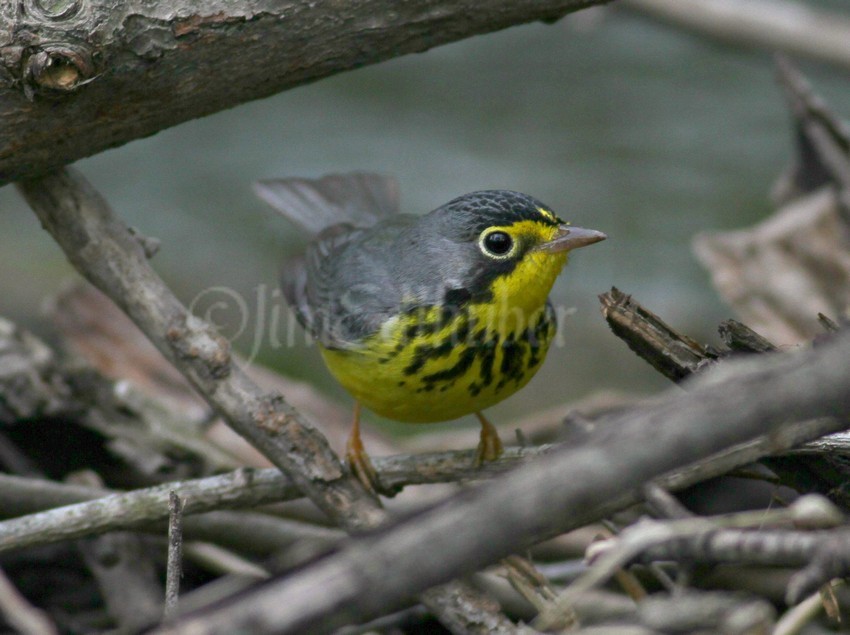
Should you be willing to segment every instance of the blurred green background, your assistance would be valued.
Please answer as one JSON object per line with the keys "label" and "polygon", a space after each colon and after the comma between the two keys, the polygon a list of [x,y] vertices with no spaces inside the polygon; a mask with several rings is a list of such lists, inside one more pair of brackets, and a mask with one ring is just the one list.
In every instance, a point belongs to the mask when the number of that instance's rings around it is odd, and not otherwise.
{"label": "blurred green background", "polygon": [[[647,394],[668,385],[607,330],[595,297],[615,284],[683,331],[710,343],[717,321],[730,316],[690,252],[690,239],[699,231],[750,226],[770,212],[768,189],[792,155],[789,118],[769,53],[738,49],[700,39],[610,6],[577,13],[553,25],[526,25],[347,73],[177,127],[76,164],[129,224],[163,242],[154,264],[183,300],[205,314],[215,298],[232,304],[212,314],[228,336],[240,331],[235,344],[249,356],[260,341],[258,360],[283,372],[312,380],[340,400],[347,399],[325,371],[315,349],[286,346],[288,319],[276,289],[277,271],[285,254],[296,250],[302,237],[251,194],[250,182],[261,177],[308,176],[358,169],[393,173],[400,181],[404,210],[423,213],[464,192],[486,188],[513,188],[535,195],[573,223],[607,232],[609,241],[577,253],[552,292],[555,303],[575,310],[561,327],[564,345],[552,351],[537,378],[526,389],[492,411],[496,421],[612,388]],[[47,328],[39,307],[72,273],[64,258],[11,187],[0,189],[3,227],[0,242],[0,313],[43,334]],[[821,65],[803,63],[802,68],[839,115],[850,115],[850,75]],[[845,3],[829,2],[833,9],[848,13]]]}

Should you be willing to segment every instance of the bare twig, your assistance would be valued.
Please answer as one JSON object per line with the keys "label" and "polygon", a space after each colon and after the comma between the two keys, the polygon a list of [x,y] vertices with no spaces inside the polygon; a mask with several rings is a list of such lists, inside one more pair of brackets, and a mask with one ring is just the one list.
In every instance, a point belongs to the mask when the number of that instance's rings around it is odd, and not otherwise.
{"label": "bare twig", "polygon": [[[318,548],[327,548],[343,539],[346,534],[341,530],[294,519],[289,519],[266,513],[242,511],[235,512],[223,511],[216,511],[184,518],[184,534],[187,539],[206,541],[244,553],[262,557],[281,549],[286,549],[299,542],[306,542]],[[163,534],[164,527],[158,523],[152,526],[138,528]]]}
{"label": "bare twig", "polygon": [[164,618],[168,618],[173,615],[176,609],[179,596],[180,583],[183,569],[182,563],[183,555],[182,514],[183,504],[180,498],[174,491],[170,491],[169,498],[168,550],[167,555],[166,578],[164,610]]}
{"label": "bare twig", "polygon": [[[684,390],[640,410],[606,420],[599,433],[583,446],[559,449],[488,484],[476,488],[375,535],[351,540],[347,546],[286,578],[275,580],[240,595],[238,602],[225,602],[212,609],[184,618],[158,632],[230,633],[260,620],[264,629],[283,634],[307,631],[318,633],[398,607],[411,593],[485,565],[551,535],[590,522],[640,498],[640,485],[672,470],[769,431],[774,450],[787,443],[788,419],[850,414],[850,332],[842,332],[820,347],[792,354],[776,353],[729,361],[699,376]],[[824,420],[818,435],[846,427],[846,420]],[[316,597],[317,584],[324,592]]]}
{"label": "bare twig", "polygon": [[[771,635],[796,635],[824,609],[824,605],[823,598],[820,592],[816,592],[795,606],[789,609],[777,622]],[[844,585],[844,581],[835,581],[832,586],[836,588]]]}
{"label": "bare twig", "polygon": [[693,514],[673,496],[655,483],[649,483],[644,488],[643,492],[646,504],[651,513],[657,517],[669,519],[682,519],[694,516]]}
{"label": "bare twig", "polygon": [[[259,513],[216,511],[186,518],[184,522],[184,533],[195,539],[210,541],[259,554],[266,554],[303,538],[327,542],[341,539],[342,532]],[[150,524],[164,519],[163,506],[167,504],[162,492],[169,487],[185,488],[180,492],[195,494],[211,508],[222,509],[251,505],[250,500],[257,493],[243,486],[255,482],[250,479],[245,481],[245,472],[239,471],[196,481],[176,482],[160,487],[126,493],[129,497],[111,507],[118,525],[111,526],[108,513],[97,513],[97,507],[80,510],[82,514],[93,513],[91,528],[94,534],[112,529],[153,529],[161,533],[164,527]],[[111,491],[99,488],[56,483],[46,480],[23,478],[0,474],[0,507],[5,515],[20,516],[113,495]],[[298,495],[279,471],[271,469],[258,476],[258,482],[263,484],[265,475],[269,477],[269,502],[279,499],[274,488],[280,489],[280,496]],[[238,498],[241,489],[245,504],[217,504],[215,490],[219,486],[234,488],[232,494]],[[54,529],[63,525],[61,517],[65,512],[58,512],[54,519],[41,526],[47,530],[43,538],[52,543],[50,524],[55,523]],[[87,534],[83,526],[74,528],[73,523],[67,527],[68,536],[54,535],[58,540]],[[132,511],[135,502],[143,508]],[[14,545],[16,539],[12,537],[10,547]],[[81,528],[84,534],[77,533]]]}
{"label": "bare twig", "polygon": [[736,0],[624,0],[623,5],[683,28],[724,41],[750,47],[764,48],[772,52],[778,50],[810,57],[850,69],[850,18],[839,13],[819,10],[805,3],[786,0],[748,0],[744,2]]}
{"label": "bare twig", "polygon": [[35,462],[23,452],[10,440],[6,434],[0,433],[0,464],[5,472],[22,476],[38,478],[43,476],[43,472]]}
{"label": "bare twig", "polygon": [[789,580],[786,597],[789,604],[795,604],[828,582],[833,579],[846,577],[850,568],[850,558],[847,554],[850,543],[850,531],[836,531],[822,537],[823,539],[817,542],[809,552],[805,568],[798,572]]}
{"label": "bare twig", "polygon": [[258,579],[264,579],[270,577],[267,569],[252,562],[232,552],[210,543],[194,541],[184,542],[183,550],[186,556],[210,571],[220,574],[229,574]]}
{"label": "bare twig", "polygon": [[119,629],[129,632],[136,632],[159,621],[162,613],[162,586],[158,579],[148,542],[141,535],[125,532],[115,532],[82,541],[77,543],[87,566],[94,576],[108,612]]}
{"label": "bare twig", "polygon": [[[70,489],[68,495],[104,496],[90,501],[41,512],[20,518],[0,522],[0,550],[97,534],[116,529],[136,528],[168,517],[169,491],[174,489],[187,499],[186,513],[199,513],[215,509],[250,506],[299,495],[293,486],[272,470],[253,471],[239,470],[228,474],[138,490],[124,494],[113,494],[106,496],[102,489],[89,492]],[[1,479],[12,487],[23,485],[23,492],[34,490],[24,480],[6,476]],[[65,491],[62,485],[50,488],[45,482],[40,489],[49,491],[50,497]]]}
{"label": "bare twig", "polygon": [[[547,609],[552,601],[557,598],[557,593],[549,581],[535,566],[529,559],[516,555],[512,555],[502,560],[501,564],[504,568],[504,574],[512,588],[524,598],[539,613]],[[578,616],[571,606],[569,611],[561,615],[558,627],[563,629],[574,628],[579,624]]]}
{"label": "bare twig", "polygon": [[638,608],[638,616],[642,625],[664,633],[712,632],[733,635],[741,635],[770,632],[775,616],[775,610],[767,601],[757,598],[749,598],[736,594],[720,592],[688,592],[670,596],[651,596],[641,602]]}
{"label": "bare twig", "polygon": [[721,337],[730,350],[739,352],[760,353],[776,351],[778,349],[772,343],[744,324],[736,320],[731,319],[721,322],[718,327],[718,331]]}
{"label": "bare twig", "polygon": [[[276,469],[255,470],[246,468],[208,478],[169,483],[155,487],[114,494],[99,489],[60,485],[45,481],[0,475],[0,501],[25,499],[29,505],[49,506],[82,498],[91,500],[0,522],[0,551],[99,534],[112,530],[144,528],[168,517],[168,508],[171,492],[177,492],[184,500],[182,514],[201,514],[207,511],[251,507],[299,498],[303,495]],[[451,482],[472,478],[490,477],[508,470],[528,459],[551,450],[550,446],[541,448],[509,448],[499,460],[488,464],[483,470],[472,466],[473,451],[447,452],[411,456],[375,457],[374,462],[381,480],[396,487],[412,484]],[[193,523],[186,519],[188,533],[197,535],[202,523]]]}
{"label": "bare twig", "polygon": [[[798,160],[791,177],[793,186],[800,191],[812,191],[822,185],[832,185],[835,189],[845,232],[850,228],[850,131],[831,111],[825,102],[816,95],[802,73],[786,58],[777,56],[778,79],[785,91],[794,120],[798,147]],[[848,32],[850,32],[850,21],[848,21]]]}
{"label": "bare twig", "polygon": [[599,296],[603,315],[614,333],[625,341],[631,349],[669,379],[677,382],[692,374],[713,357],[707,349],[691,338],[674,330],[657,316],[634,301],[627,295],[613,287],[611,291]]}
{"label": "bare twig", "polygon": [[[593,545],[588,551],[594,561],[592,567],[563,593],[538,620],[538,627],[549,628],[559,623],[561,613],[569,608],[577,596],[605,582],[642,553],[646,553],[652,559],[692,559],[702,561],[733,560],[746,561],[748,556],[758,563],[779,564],[799,564],[811,551],[814,542],[810,537],[784,534],[768,534],[764,532],[722,532],[721,528],[769,526],[773,524],[796,522],[802,515],[809,523],[832,527],[843,519],[833,505],[821,497],[811,495],[800,499],[789,508],[766,511],[760,510],[710,518],[688,517],[670,521],[643,521],[624,530],[617,538]],[[662,554],[652,554],[652,550],[659,548]],[[807,549],[799,549],[801,541]]]}
{"label": "bare twig", "polygon": [[837,332],[839,329],[839,325],[833,320],[827,316],[822,313],[818,313],[818,319],[825,332],[829,333],[833,332]]}
{"label": "bare twig", "polygon": [[424,606],[417,605],[357,626],[347,627],[337,630],[333,635],[364,635],[377,632],[391,632],[392,627],[396,627],[413,619],[419,618],[423,618],[428,614]]}
{"label": "bare twig", "polygon": [[438,606],[441,623],[453,633],[460,635],[535,635],[536,631],[529,627],[514,624],[501,612],[499,604],[489,596],[475,591],[473,587],[465,586],[451,594],[438,592],[442,587],[437,587],[421,594],[421,598],[432,611]]}
{"label": "bare twig", "polygon": [[49,619],[44,612],[30,605],[10,581],[4,572],[0,571],[0,609],[6,621],[22,635],[57,635],[58,631],[56,627]]}
{"label": "bare twig", "polygon": [[[239,509],[298,499],[301,495],[277,469],[245,469],[202,479],[175,482],[119,494],[96,488],[61,484],[0,474],[0,508],[28,516],[0,522],[0,552],[121,529],[146,529],[167,518],[166,508],[170,491],[174,490],[187,500],[183,511],[186,534],[197,539],[216,541],[242,548],[253,547],[260,552],[282,546],[299,537],[336,541],[340,534],[313,526],[301,528],[297,523],[258,514],[233,515],[220,510]],[[475,478],[493,477],[520,465],[528,459],[554,451],[556,445],[538,448],[507,448],[503,457],[477,470],[471,467],[472,451],[445,452],[373,458],[380,480],[396,487],[417,484],[452,482]],[[765,438],[685,469],[672,472],[662,480],[666,487],[677,490],[725,472],[735,466],[758,458],[775,448],[771,440]],[[817,433],[817,424],[806,423],[799,427],[800,439]],[[797,438],[788,436],[788,444],[795,443]]]}

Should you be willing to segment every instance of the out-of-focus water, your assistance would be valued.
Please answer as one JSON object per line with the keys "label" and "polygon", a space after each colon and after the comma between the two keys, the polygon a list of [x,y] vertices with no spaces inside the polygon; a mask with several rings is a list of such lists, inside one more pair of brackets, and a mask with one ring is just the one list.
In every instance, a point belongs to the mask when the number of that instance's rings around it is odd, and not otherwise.
{"label": "out-of-focus water", "polygon": [[[298,236],[250,193],[252,179],[364,169],[397,175],[406,211],[424,212],[464,192],[491,187],[517,189],[536,195],[573,223],[606,231],[610,240],[577,253],[553,292],[553,300],[576,311],[562,326],[566,345],[553,351],[539,376],[521,393],[497,408],[496,420],[608,388],[653,392],[668,385],[607,331],[595,296],[616,284],[677,327],[704,340],[711,340],[715,323],[729,316],[690,253],[689,241],[697,231],[750,225],[771,211],[766,192],[791,155],[789,121],[769,55],[721,47],[612,9],[576,15],[553,26],[527,25],[355,71],[174,128],[77,164],[130,224],[163,241],[154,264],[187,303],[211,287],[226,287],[243,296],[250,323],[262,314],[260,359],[290,373],[311,378],[340,397],[314,350],[278,346],[284,330],[270,336],[268,323],[281,309],[274,283],[283,253],[296,247]],[[71,270],[10,187],[0,191],[5,229],[0,237],[0,313],[39,328],[39,300],[59,287]],[[836,71],[804,65],[816,87],[845,118],[850,114],[850,78]],[[254,348],[250,325],[236,341],[244,351]],[[256,308],[257,295],[272,307]]]}

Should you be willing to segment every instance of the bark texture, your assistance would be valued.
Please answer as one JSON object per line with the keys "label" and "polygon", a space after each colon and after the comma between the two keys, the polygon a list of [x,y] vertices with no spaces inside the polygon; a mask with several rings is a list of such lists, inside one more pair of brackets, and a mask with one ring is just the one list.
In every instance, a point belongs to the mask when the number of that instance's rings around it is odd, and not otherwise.
{"label": "bark texture", "polygon": [[479,3],[462,0],[421,0],[393,4],[382,0],[359,0],[354,2],[255,0],[204,0],[169,2],[101,0],[25,0],[0,4],[0,184],[37,175],[85,157],[186,121],[343,71],[520,23],[557,19],[566,13],[608,0],[519,0]]}

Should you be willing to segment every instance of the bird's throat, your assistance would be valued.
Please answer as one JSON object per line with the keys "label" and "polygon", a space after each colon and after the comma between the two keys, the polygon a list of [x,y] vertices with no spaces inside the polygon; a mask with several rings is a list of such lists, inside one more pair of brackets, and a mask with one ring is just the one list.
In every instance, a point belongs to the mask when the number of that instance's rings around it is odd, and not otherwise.
{"label": "bird's throat", "polygon": [[[509,274],[496,278],[491,285],[492,301],[488,306],[493,315],[489,318],[502,320],[505,327],[512,330],[516,327],[534,320],[545,305],[554,283],[567,261],[567,253],[552,254],[538,253],[528,253]],[[478,307],[483,310],[488,307]]]}

